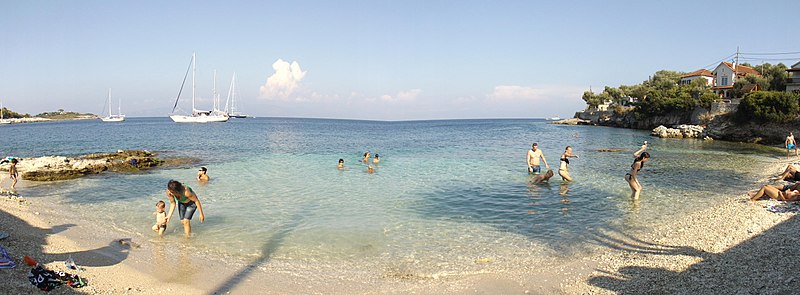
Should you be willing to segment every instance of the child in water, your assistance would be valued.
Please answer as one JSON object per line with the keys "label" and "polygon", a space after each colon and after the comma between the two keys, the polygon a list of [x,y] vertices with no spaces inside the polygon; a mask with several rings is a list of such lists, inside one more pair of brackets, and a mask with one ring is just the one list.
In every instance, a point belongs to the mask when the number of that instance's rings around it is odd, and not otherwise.
{"label": "child in water", "polygon": [[154,213],[156,216],[156,222],[152,229],[153,231],[158,232],[159,236],[163,236],[166,229],[166,221],[165,202],[159,200],[156,204],[156,210]]}

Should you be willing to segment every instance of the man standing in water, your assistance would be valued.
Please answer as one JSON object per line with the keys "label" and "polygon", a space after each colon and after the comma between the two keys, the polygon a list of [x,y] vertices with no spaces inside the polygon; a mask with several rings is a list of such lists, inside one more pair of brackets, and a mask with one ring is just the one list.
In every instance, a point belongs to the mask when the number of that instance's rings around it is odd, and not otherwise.
{"label": "man standing in water", "polygon": [[538,143],[533,143],[531,149],[527,153],[527,160],[528,172],[537,174],[541,171],[540,167],[539,158],[543,161],[547,169],[549,169],[549,165],[548,165],[544,156],[542,152],[538,147]]}

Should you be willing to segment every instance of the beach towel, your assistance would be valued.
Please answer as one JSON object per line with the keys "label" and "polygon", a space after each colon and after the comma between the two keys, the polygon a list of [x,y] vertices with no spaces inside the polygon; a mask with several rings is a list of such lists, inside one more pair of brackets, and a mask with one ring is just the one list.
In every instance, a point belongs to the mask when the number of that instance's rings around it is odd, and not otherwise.
{"label": "beach towel", "polygon": [[0,247],[0,269],[8,269],[13,268],[17,265],[16,264],[9,255],[6,250],[6,249],[1,246]]}
{"label": "beach towel", "polygon": [[782,202],[780,203],[776,203],[768,204],[766,207],[769,212],[778,213],[793,213],[800,212],[800,204],[798,204],[794,202]]}
{"label": "beach towel", "polygon": [[71,287],[76,288],[80,288],[86,286],[88,282],[77,275],[54,271],[43,268],[40,264],[31,269],[28,275],[28,278],[31,284],[44,291],[50,291],[66,283]]}

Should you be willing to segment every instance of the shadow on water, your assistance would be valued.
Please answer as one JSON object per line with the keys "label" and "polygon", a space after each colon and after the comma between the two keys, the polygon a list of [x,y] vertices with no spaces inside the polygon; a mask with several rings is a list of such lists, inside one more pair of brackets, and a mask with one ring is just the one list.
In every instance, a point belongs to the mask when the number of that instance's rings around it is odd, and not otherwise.
{"label": "shadow on water", "polygon": [[[212,294],[226,294],[230,292],[234,289],[252,273],[258,270],[260,266],[267,264],[271,259],[274,253],[283,245],[284,239],[292,233],[303,221],[303,214],[296,214],[283,224],[276,227],[276,232],[266,242],[262,247],[260,257],[252,261],[237,272],[231,275],[230,278],[221,283],[217,288],[208,293]],[[299,212],[304,212],[308,210],[302,210]]]}
{"label": "shadow on water", "polygon": [[761,234],[739,244],[720,254],[709,253],[690,247],[657,245],[626,236],[619,238],[612,238],[606,235],[594,235],[594,241],[600,245],[633,254],[649,254],[698,257],[703,260],[682,271],[676,271],[660,268],[633,266],[622,267],[615,272],[589,278],[589,284],[620,294],[792,294],[800,290],[800,266],[797,262],[800,257],[797,247],[800,242],[800,236],[795,234],[800,226],[800,220],[795,216]]}
{"label": "shadow on water", "polygon": [[486,186],[477,186],[465,184],[455,184],[435,190],[422,196],[424,201],[414,209],[425,217],[448,221],[478,223],[492,226],[501,232],[515,233],[543,243],[555,249],[568,252],[575,243],[587,242],[587,235],[590,231],[608,227],[609,222],[622,214],[622,209],[615,202],[604,197],[580,192],[587,190],[578,183],[564,183],[552,177],[550,183],[534,184],[527,182],[511,182]]}

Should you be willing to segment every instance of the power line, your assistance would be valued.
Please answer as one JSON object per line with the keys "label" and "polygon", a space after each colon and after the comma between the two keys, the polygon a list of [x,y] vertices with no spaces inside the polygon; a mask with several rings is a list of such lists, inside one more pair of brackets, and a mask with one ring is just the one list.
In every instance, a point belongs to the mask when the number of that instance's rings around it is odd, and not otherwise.
{"label": "power line", "polygon": [[703,69],[706,69],[711,67],[736,55],[736,53],[734,53],[719,60],[708,65],[703,67]]}
{"label": "power line", "polygon": [[758,61],[779,61],[796,60],[800,60],[800,57],[796,57],[778,58],[766,58],[746,57],[741,57],[739,58],[743,60]]}
{"label": "power line", "polygon": [[783,55],[796,54],[800,54],[800,52],[778,52],[776,53],[740,53],[740,55]]}

